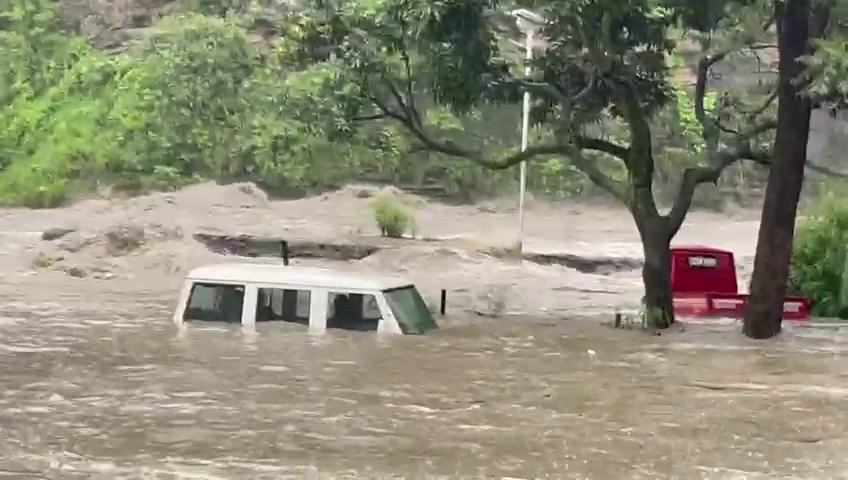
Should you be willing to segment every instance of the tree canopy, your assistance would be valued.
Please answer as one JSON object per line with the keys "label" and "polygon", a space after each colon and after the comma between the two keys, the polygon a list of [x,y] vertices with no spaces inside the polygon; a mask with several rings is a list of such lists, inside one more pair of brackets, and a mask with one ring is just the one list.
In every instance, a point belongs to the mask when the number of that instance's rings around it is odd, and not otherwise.
{"label": "tree canopy", "polygon": [[[77,191],[88,189],[100,182],[135,191],[151,188],[173,188],[198,179],[253,179],[274,194],[295,194],[335,187],[355,179],[424,185],[437,181],[450,195],[464,190],[486,194],[508,186],[513,179],[509,172],[487,172],[483,167],[457,164],[411,144],[410,136],[393,124],[379,123],[351,130],[347,102],[338,102],[337,70],[327,63],[304,62],[296,55],[300,44],[296,30],[284,31],[273,11],[267,18],[243,12],[220,16],[181,9],[157,21],[140,36],[104,52],[61,21],[58,1],[41,0],[34,2],[17,1],[0,4],[0,52],[6,62],[0,80],[0,117],[5,125],[0,134],[0,204],[45,207],[61,204]],[[534,169],[530,178],[557,194],[580,190],[589,183],[563,177],[557,169]],[[512,117],[514,113],[493,108],[490,114]],[[218,13],[214,2],[206,2],[204,11]],[[517,128],[516,122],[503,137],[509,138]]]}
{"label": "tree canopy", "polygon": [[[768,22],[768,10],[752,1],[724,2],[708,8],[681,1],[628,0],[624,1],[583,0],[572,2],[532,2],[549,22],[541,31],[546,44],[534,61],[531,79],[519,74],[509,51],[500,1],[438,1],[392,0],[365,2],[339,0],[312,5],[320,14],[308,9],[298,14],[294,22],[303,34],[302,55],[329,61],[331,53],[344,81],[355,84],[358,91],[350,99],[362,119],[392,119],[401,123],[423,146],[446,155],[464,157],[489,168],[503,169],[539,155],[563,155],[589,178],[631,208],[653,208],[652,187],[655,171],[652,122],[663,109],[676,100],[681,85],[674,85],[671,66],[677,42],[697,42],[702,49],[692,104],[707,155],[703,164],[686,170],[669,219],[671,235],[680,226],[698,183],[715,182],[723,169],[739,159],[765,160],[760,147],[767,145],[765,134],[774,128],[774,120],[767,115],[774,99],[769,94],[760,105],[751,106],[727,93],[713,111],[707,108],[709,71],[715,64],[738,52],[768,48],[769,35],[762,24],[754,28],[754,19]],[[495,155],[457,129],[446,128],[434,118],[432,104],[457,116],[474,115],[487,105],[519,102],[523,88],[534,93],[533,121],[548,134],[526,151]],[[600,154],[618,159],[627,171],[627,179],[614,179],[596,158]]]}
{"label": "tree canopy", "polygon": [[[773,48],[773,11],[772,3],[743,0],[704,4],[674,0],[578,0],[571,2],[531,2],[546,21],[541,28],[542,45],[534,60],[530,77],[525,77],[509,48],[509,29],[504,27],[504,10],[522,2],[385,0],[366,2],[338,0],[315,2],[288,20],[301,34],[301,57],[326,62],[338,69],[340,83],[355,86],[354,94],[344,98],[356,120],[395,120],[425,148],[450,156],[461,157],[491,169],[502,169],[539,156],[563,157],[591,180],[629,208],[641,235],[646,253],[645,279],[648,308],[659,313],[657,325],[665,326],[672,322],[669,243],[682,224],[699,184],[717,182],[723,170],[741,159],[769,163],[770,133],[775,127],[773,89],[758,96],[725,89],[717,102],[709,105],[710,78],[714,66],[732,56]],[[681,45],[687,42],[697,46],[692,109],[699,138],[696,163],[684,169],[669,212],[661,214],[655,196],[658,148],[656,123],[662,113],[689,88],[675,81],[672,66]],[[492,152],[444,119],[446,113],[456,118],[478,115],[485,106],[518,103],[524,90],[533,93],[533,125],[544,132],[526,151]]]}
{"label": "tree canopy", "polygon": [[[22,128],[0,143],[6,165],[17,164],[13,188],[0,188],[0,202],[55,205],[76,182],[74,176],[90,179],[106,163],[111,176],[152,175],[154,185],[228,176],[259,177],[267,188],[301,191],[332,186],[353,178],[422,184],[435,181],[450,190],[486,193],[510,188],[516,177],[506,166],[540,152],[529,166],[529,187],[537,192],[555,195],[593,194],[597,185],[620,194],[626,193],[629,175],[625,162],[590,148],[573,149],[580,137],[608,147],[627,146],[630,134],[620,106],[624,66],[638,72],[636,86],[656,100],[651,119],[656,176],[654,190],[664,205],[676,198],[683,169],[705,165],[704,121],[720,106],[724,121],[731,119],[726,107],[761,99],[749,92],[736,92],[728,103],[726,86],[696,94],[690,74],[707,53],[728,50],[734,62],[745,61],[737,47],[754,43],[742,36],[759,14],[741,2],[727,2],[709,15],[684,2],[629,2],[610,11],[604,2],[585,2],[562,8],[551,2],[418,2],[412,1],[306,2],[296,11],[276,10],[261,2],[204,0],[153,23],[140,38],[101,52],[57,19],[55,0],[4,3],[1,48],[8,65],[0,113]],[[144,94],[143,89],[158,91],[156,103],[210,93],[208,101],[193,102],[189,109],[233,113],[227,121],[218,114],[180,118],[178,103],[145,105],[146,124],[180,142],[165,146],[131,132],[136,124],[116,122],[92,125],[97,117],[78,113],[81,120],[65,121],[60,114],[48,116],[89,132],[78,132],[79,144],[100,150],[78,155],[70,135],[37,124],[38,105],[85,104],[85,109],[67,106],[65,113],[127,105]],[[550,38],[572,28],[585,32],[536,57],[533,80],[522,77],[520,53],[511,42],[518,34],[508,9],[518,6],[533,6],[553,19],[545,35]],[[32,144],[56,144],[50,163],[85,163],[86,176],[64,166],[56,174],[55,195],[38,192],[22,196],[13,192],[33,191],[43,175],[30,173],[36,151],[21,147],[19,136],[40,138]],[[389,78],[405,102],[410,85],[428,144],[405,124],[380,112],[374,97],[393,110],[399,106],[386,85]],[[53,89],[61,80],[60,65],[76,69],[78,64],[97,64],[105,80],[93,88]],[[513,150],[519,136],[520,98],[523,87],[532,89],[535,100],[531,152],[517,156]],[[102,150],[104,145],[125,149],[127,145],[88,140],[94,134],[137,138],[127,155]],[[744,166],[752,175],[734,175],[722,181],[724,185],[744,184],[763,175]],[[704,188],[695,194],[696,202],[718,204],[716,188]],[[201,64],[218,65],[207,78],[189,74],[187,84],[177,71],[203,71]],[[256,139],[255,135],[275,129],[278,140]],[[473,156],[478,163],[451,161],[458,153]],[[172,128],[172,121],[197,122],[193,127]],[[616,35],[594,36],[602,25]],[[362,121],[379,113],[385,118],[365,125]],[[139,170],[139,158],[147,158],[151,165]],[[224,157],[234,159],[232,166],[219,165]],[[233,77],[234,85],[212,84]],[[403,52],[409,54],[409,72],[405,69]]]}

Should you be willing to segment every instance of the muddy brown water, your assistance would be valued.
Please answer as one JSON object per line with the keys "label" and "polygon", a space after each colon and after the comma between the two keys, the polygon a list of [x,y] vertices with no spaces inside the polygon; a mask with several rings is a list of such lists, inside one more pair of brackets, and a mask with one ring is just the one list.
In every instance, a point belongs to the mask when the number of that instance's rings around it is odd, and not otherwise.
{"label": "muddy brown water", "polygon": [[759,344],[741,339],[736,324],[688,325],[684,331],[657,337],[599,326],[594,319],[568,321],[445,319],[441,331],[429,336],[399,337],[337,333],[312,338],[296,326],[268,325],[256,331],[199,325],[180,330],[169,321],[174,298],[163,290],[140,291],[114,285],[96,289],[80,284],[42,290],[44,300],[35,307],[25,285],[0,287],[3,306],[0,322],[0,478],[260,479],[285,478],[718,478],[848,478],[848,461],[842,453],[848,416],[848,362],[843,343],[847,333],[834,329],[789,329],[779,341]]}
{"label": "muddy brown water", "polygon": [[[292,202],[269,202],[248,188],[201,185],[180,192],[121,201],[91,200],[60,211],[0,210],[0,478],[103,479],[456,478],[692,479],[779,478],[848,478],[844,426],[848,424],[848,385],[844,330],[789,328],[779,340],[755,344],[741,337],[738,324],[691,325],[658,337],[600,326],[597,315],[639,302],[639,272],[593,276],[557,266],[507,264],[454,247],[441,249],[416,245],[382,253],[350,268],[373,268],[410,276],[426,292],[445,287],[469,292],[449,295],[450,315],[435,335],[390,338],[337,332],[315,338],[292,326],[268,325],[255,332],[195,325],[180,331],[169,320],[180,282],[187,268],[219,259],[187,239],[148,239],[142,249],[114,258],[102,250],[102,233],[128,221],[178,230],[290,235],[299,238],[334,238],[373,232],[369,201],[354,191]],[[638,255],[638,237],[626,213],[604,207],[531,205],[527,217],[528,245],[542,252],[564,250],[577,254]],[[420,236],[474,235],[473,242],[508,243],[515,230],[514,211],[442,206],[412,199]],[[729,247],[738,253],[745,274],[757,235],[751,213],[735,217],[693,212],[678,241]],[[460,315],[474,288],[508,286],[506,310],[525,314],[504,320]],[[51,227],[75,227],[82,233],[72,249],[39,241],[40,232]],[[107,280],[68,277],[66,266],[111,273]],[[58,265],[32,268],[42,250],[63,256]]]}

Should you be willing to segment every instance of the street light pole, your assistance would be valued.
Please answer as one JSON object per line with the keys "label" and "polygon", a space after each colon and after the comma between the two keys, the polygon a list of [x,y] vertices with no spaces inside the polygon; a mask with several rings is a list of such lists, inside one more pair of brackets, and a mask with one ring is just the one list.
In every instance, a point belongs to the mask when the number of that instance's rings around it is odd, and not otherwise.
{"label": "street light pole", "polygon": [[[512,16],[516,18],[517,27],[524,34],[525,40],[524,44],[526,65],[525,66],[525,77],[531,77],[531,63],[533,56],[534,39],[535,35],[545,22],[544,18],[534,12],[524,9],[519,9],[511,12]],[[517,244],[518,254],[524,253],[524,214],[527,168],[526,161],[521,161],[520,167],[519,204],[518,209],[519,223]],[[521,130],[521,150],[526,152],[529,142],[530,112],[531,96],[529,91],[525,89],[523,97],[523,110]]]}
{"label": "street light pole", "polygon": [[[520,164],[519,206],[518,207],[519,224],[518,233],[518,254],[523,253],[524,228],[524,213],[526,186],[527,165],[524,159]],[[525,90],[523,97],[523,112],[521,130],[521,152],[528,150],[529,141],[530,111],[531,98],[529,90]],[[531,73],[531,68],[530,64],[533,54],[533,31],[529,30],[525,32],[525,57],[526,61],[525,72],[525,77],[530,77]]]}

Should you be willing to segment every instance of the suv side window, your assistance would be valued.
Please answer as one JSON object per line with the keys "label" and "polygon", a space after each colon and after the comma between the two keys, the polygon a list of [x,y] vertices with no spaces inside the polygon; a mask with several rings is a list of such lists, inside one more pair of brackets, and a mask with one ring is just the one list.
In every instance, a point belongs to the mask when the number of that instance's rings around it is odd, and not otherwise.
{"label": "suv side window", "polygon": [[382,316],[375,296],[371,294],[361,294],[342,292],[329,292],[327,314],[327,328],[335,328],[347,330],[366,331],[376,331]]}
{"label": "suv side window", "polygon": [[264,288],[258,288],[256,322],[281,321],[309,325],[311,292],[307,290]]}
{"label": "suv side window", "polygon": [[241,323],[245,289],[245,285],[201,283],[194,283],[184,313],[184,321],[194,320],[233,323]]}

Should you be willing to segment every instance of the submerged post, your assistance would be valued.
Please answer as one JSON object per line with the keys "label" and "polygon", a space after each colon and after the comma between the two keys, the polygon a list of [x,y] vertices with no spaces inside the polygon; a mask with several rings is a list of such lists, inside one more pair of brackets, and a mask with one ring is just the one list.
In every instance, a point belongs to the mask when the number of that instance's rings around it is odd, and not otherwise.
{"label": "submerged post", "polygon": [[446,289],[442,289],[441,291],[440,300],[440,314],[441,316],[445,316],[446,312]]}
{"label": "submerged post", "polygon": [[280,243],[281,251],[280,253],[283,260],[284,267],[289,265],[289,246],[287,241],[283,240]]}

